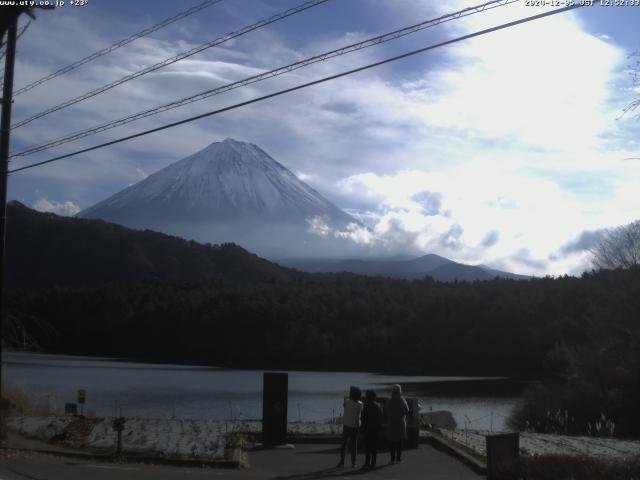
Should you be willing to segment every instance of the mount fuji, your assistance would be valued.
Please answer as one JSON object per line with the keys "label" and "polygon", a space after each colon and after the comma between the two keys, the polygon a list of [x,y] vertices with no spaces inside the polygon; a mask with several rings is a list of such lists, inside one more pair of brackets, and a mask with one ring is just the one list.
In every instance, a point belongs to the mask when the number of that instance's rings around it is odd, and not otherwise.
{"label": "mount fuji", "polygon": [[228,139],[212,144],[200,151],[166,167],[143,180],[80,212],[77,216],[83,218],[96,218],[133,228],[155,230],[203,242],[218,243],[233,242],[266,257],[316,256],[340,253],[355,253],[356,246],[347,240],[310,233],[310,222],[319,217],[328,228],[342,230],[353,224],[359,225],[358,221],[333,204],[312,188],[300,180],[290,171],[254,144]]}

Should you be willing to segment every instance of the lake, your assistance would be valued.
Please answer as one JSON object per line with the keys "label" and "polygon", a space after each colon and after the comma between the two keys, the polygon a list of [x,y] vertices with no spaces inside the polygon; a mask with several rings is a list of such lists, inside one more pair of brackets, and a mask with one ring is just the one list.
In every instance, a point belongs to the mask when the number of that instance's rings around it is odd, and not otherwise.
{"label": "lake", "polygon": [[[4,352],[3,357],[3,381],[11,388],[23,389],[37,405],[63,409],[65,402],[76,402],[78,389],[86,390],[85,412],[103,416],[123,415],[133,417],[212,419],[260,419],[262,410],[262,370],[240,370],[210,367],[141,363],[118,359],[12,352]],[[288,416],[290,421],[306,421],[328,419],[342,414],[342,399],[347,393],[350,385],[356,385],[363,389],[372,388],[381,396],[389,396],[389,384],[440,382],[466,380],[470,377],[402,376],[360,372],[323,372],[289,371],[289,393]],[[505,419],[515,407],[518,398],[486,397],[435,396],[419,398],[423,410],[451,410],[460,428],[467,422],[470,428],[499,431],[505,429]]]}

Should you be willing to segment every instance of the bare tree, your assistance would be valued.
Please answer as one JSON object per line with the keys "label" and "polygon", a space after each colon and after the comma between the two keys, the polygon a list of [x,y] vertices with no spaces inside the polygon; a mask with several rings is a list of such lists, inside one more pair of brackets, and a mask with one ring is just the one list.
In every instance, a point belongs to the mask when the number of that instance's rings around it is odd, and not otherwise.
{"label": "bare tree", "polygon": [[591,250],[594,265],[600,269],[628,268],[640,265],[640,219],[629,224],[615,228],[606,230],[601,234],[595,245]]}
{"label": "bare tree", "polygon": [[[638,91],[640,88],[640,51],[636,51],[629,55],[629,59],[633,62],[629,65],[632,84],[631,88],[633,91]],[[622,111],[621,118],[627,114],[634,113],[640,106],[640,98],[636,98],[628,104]]]}

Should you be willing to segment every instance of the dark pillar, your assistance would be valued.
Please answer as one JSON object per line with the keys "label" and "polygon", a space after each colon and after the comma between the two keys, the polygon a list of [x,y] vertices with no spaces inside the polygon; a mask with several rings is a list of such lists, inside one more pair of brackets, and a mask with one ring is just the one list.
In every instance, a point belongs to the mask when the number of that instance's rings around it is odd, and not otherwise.
{"label": "dark pillar", "polygon": [[288,382],[288,373],[275,373],[265,372],[263,379],[263,404],[262,427],[262,437],[264,445],[278,445],[286,443],[287,429]]}
{"label": "dark pillar", "polygon": [[487,435],[486,440],[487,466],[487,478],[490,479],[504,478],[500,474],[501,468],[507,467],[512,463],[516,461],[519,455],[519,433],[511,433],[507,434]]}

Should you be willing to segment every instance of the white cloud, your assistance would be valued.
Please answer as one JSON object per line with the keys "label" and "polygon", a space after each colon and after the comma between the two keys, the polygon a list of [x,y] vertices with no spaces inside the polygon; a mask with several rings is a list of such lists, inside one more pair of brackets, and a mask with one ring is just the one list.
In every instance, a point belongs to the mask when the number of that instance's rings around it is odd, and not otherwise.
{"label": "white cloud", "polygon": [[[561,160],[574,164],[578,161],[573,155],[592,151],[602,143],[600,135],[613,125],[620,109],[608,107],[607,100],[611,91],[611,81],[615,71],[625,59],[623,51],[582,30],[572,16],[558,16],[523,25],[511,30],[494,33],[462,43],[450,49],[455,67],[438,68],[429,72],[424,80],[407,85],[418,101],[414,103],[416,112],[430,125],[449,128],[460,134],[472,135],[479,139],[490,139],[519,145],[524,148],[559,151],[569,155]],[[588,55],[568,54],[579,51],[589,51]]]}
{"label": "white cloud", "polygon": [[[509,266],[514,272],[540,275],[547,273],[558,274],[576,270],[585,265],[584,251],[563,251],[562,247],[572,238],[577,237],[586,229],[605,224],[610,220],[605,213],[594,215],[589,204],[583,204],[551,180],[517,174],[504,169],[499,161],[493,165],[488,158],[447,173],[431,173],[414,170],[400,172],[394,175],[361,174],[348,177],[340,183],[345,194],[374,199],[379,206],[376,219],[368,219],[378,242],[400,249],[390,253],[433,252],[463,262]],[[438,198],[438,210],[425,211],[420,194],[426,191],[431,192],[430,198]],[[625,189],[622,196],[612,196],[609,205],[600,203],[606,212],[624,203],[629,192]],[[560,252],[552,257],[552,252]]]}
{"label": "white cloud", "polygon": [[370,230],[356,223],[350,223],[342,230],[330,226],[325,217],[317,216],[307,219],[307,223],[309,224],[308,233],[314,234],[323,237],[332,237],[338,239],[346,239],[360,245],[368,245],[373,243],[377,240]]}
{"label": "white cloud", "polygon": [[337,238],[346,239],[350,240],[358,244],[369,245],[374,241],[374,237],[370,230],[365,227],[359,225],[355,223],[349,223],[344,230],[336,230],[333,235]]}
{"label": "white cloud", "polygon": [[72,216],[76,214],[81,210],[79,206],[68,200],[62,202],[58,202],[54,200],[49,200],[46,198],[41,198],[35,203],[33,208],[38,211],[43,212],[55,213],[55,214],[63,216]]}
{"label": "white cloud", "polygon": [[308,226],[308,233],[314,234],[319,236],[326,237],[332,233],[332,229],[324,218],[320,216],[315,216],[307,219]]}

